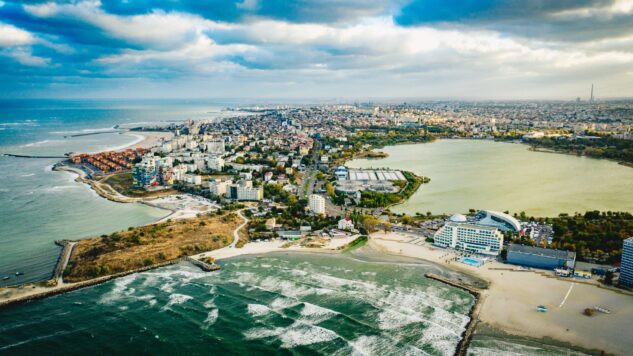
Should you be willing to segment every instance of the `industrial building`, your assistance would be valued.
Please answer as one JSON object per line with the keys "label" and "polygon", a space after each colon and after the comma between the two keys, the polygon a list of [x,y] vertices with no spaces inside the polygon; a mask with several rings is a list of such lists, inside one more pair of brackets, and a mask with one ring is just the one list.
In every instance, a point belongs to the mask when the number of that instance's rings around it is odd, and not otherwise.
{"label": "industrial building", "polygon": [[620,285],[629,287],[633,287],[633,236],[623,241],[622,256],[621,262],[620,277],[619,281]]}
{"label": "industrial building", "polygon": [[568,268],[572,270],[575,266],[575,260],[576,256],[575,252],[569,251],[551,249],[513,244],[508,247],[507,263],[537,268],[548,269]]}

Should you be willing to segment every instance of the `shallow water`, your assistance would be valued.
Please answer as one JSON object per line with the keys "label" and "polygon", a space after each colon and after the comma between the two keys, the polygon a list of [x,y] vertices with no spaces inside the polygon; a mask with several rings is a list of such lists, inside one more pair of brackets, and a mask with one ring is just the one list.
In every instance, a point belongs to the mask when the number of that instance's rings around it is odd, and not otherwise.
{"label": "shallow water", "polygon": [[[2,181],[0,193],[0,279],[10,275],[9,281],[0,281],[0,286],[49,279],[61,249],[52,242],[61,239],[76,239],[111,232],[132,226],[150,223],[167,214],[166,211],[138,204],[121,204],[108,201],[99,197],[85,185],[74,182],[75,175],[65,172],[52,172],[51,167],[58,159],[29,159],[0,156],[0,170]],[[143,123],[160,123],[180,121],[190,118],[211,117],[219,114],[218,108],[211,105],[179,103],[93,101],[21,100],[8,101],[0,100],[0,153],[40,155],[62,155],[68,152],[92,152],[118,148],[139,140],[134,135],[109,133],[115,125],[134,126]],[[96,135],[70,137],[70,134],[100,133]],[[22,276],[16,277],[15,272],[23,272]]]}
{"label": "shallow water", "polygon": [[438,214],[467,212],[470,208],[517,212],[525,211],[528,215],[541,216],[556,216],[560,213],[571,213],[592,210],[633,212],[633,168],[623,166],[611,161],[562,154],[535,152],[529,151],[527,145],[475,140],[440,140],[427,144],[390,146],[380,150],[390,154],[387,158],[374,160],[360,159],[349,162],[348,166],[357,168],[380,167],[409,170],[417,174],[430,177],[432,182],[423,186],[405,203],[392,208],[393,212],[410,214],[431,212]]}
{"label": "shallow water", "polygon": [[188,354],[271,354],[407,354],[452,355],[469,318],[467,314],[474,301],[470,294],[423,277],[427,269],[424,265],[372,264],[344,255],[270,254],[261,258],[241,257],[228,260],[219,273],[205,273],[187,263],[128,276],[97,286],[16,307],[0,313],[0,353],[22,354],[35,352],[56,353],[70,354],[96,352],[120,353],[151,352]]}

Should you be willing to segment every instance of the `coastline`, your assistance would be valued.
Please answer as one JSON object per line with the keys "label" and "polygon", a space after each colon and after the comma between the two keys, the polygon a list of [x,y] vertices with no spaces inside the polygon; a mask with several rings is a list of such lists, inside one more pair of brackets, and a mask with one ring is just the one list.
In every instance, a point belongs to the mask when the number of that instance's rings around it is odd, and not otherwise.
{"label": "coastline", "polygon": [[[579,154],[575,151],[563,150],[558,150],[546,148],[542,148],[531,145],[527,143],[522,142],[520,143],[528,146],[528,151],[534,152],[547,153],[562,154],[574,156],[579,157],[584,157],[592,159],[610,161],[626,167],[633,168],[633,163],[622,161],[604,157],[594,157],[583,154]],[[503,142],[502,140],[497,142]]]}
{"label": "coastline", "polygon": [[218,261],[240,256],[259,255],[276,252],[294,252],[322,253],[329,254],[342,253],[342,248],[358,237],[354,235],[344,238],[333,239],[328,246],[321,248],[311,248],[296,246],[284,247],[286,241],[251,242],[240,248],[235,248],[228,246],[215,250],[205,252],[127,271],[73,283],[64,283],[63,280],[52,286],[47,286],[48,281],[26,284],[19,287],[6,287],[0,288],[0,309],[24,303],[32,300],[43,299],[52,296],[103,283],[113,279],[158,268],[176,264],[186,261],[191,263],[191,259],[199,261],[204,258],[211,257]]}
{"label": "coastline", "polygon": [[[524,288],[542,290],[553,289],[549,284],[561,284],[570,285],[574,281],[564,281],[554,278],[547,278],[533,271],[521,271],[495,262],[486,264],[479,269],[454,262],[446,262],[450,254],[445,250],[429,248],[405,243],[400,237],[392,238],[386,234],[376,233],[371,236],[365,248],[361,249],[370,254],[378,254],[395,264],[400,259],[413,259],[414,263],[436,266],[448,276],[435,278],[432,272],[424,276],[457,288],[472,290],[479,294],[470,312],[471,320],[455,353],[460,355],[467,354],[470,338],[477,337],[480,328],[487,330],[498,330],[515,337],[524,337],[534,341],[597,354],[603,350],[624,355],[632,340],[618,346],[613,340],[623,335],[614,335],[605,340],[593,333],[593,328],[588,334],[582,330],[575,332],[565,331],[558,325],[548,326],[552,321],[543,319],[544,314],[535,312],[530,296],[520,297],[523,291],[507,292],[521,284]],[[242,256],[254,257],[271,253],[314,253],[335,254],[343,252],[341,248],[353,240],[356,236],[336,240],[334,244],[325,248],[283,247],[284,241],[251,242],[240,248],[227,247],[134,270],[75,283],[62,284],[52,287],[37,286],[19,295],[0,302],[0,309],[30,301],[47,297],[99,284],[134,273],[138,273],[187,261],[211,257],[219,261]],[[508,300],[517,297],[523,300],[527,299],[531,310],[516,310],[516,306]],[[461,275],[488,282],[488,287],[476,286],[460,277]],[[613,332],[613,326],[602,321],[600,334],[608,334]],[[592,321],[577,311],[575,319]],[[504,273],[511,276],[507,280],[496,278]],[[592,285],[585,285],[590,291],[600,289]],[[630,303],[633,296],[619,296]],[[530,283],[524,280],[526,276],[536,280]],[[541,319],[534,326],[534,316]],[[509,281],[515,281],[511,286],[505,285]],[[509,318],[500,317],[504,314],[513,316]],[[616,294],[608,289],[602,292]],[[620,330],[620,334],[627,332],[625,328]],[[607,347],[618,347],[615,351]],[[561,322],[558,317],[554,324]],[[550,282],[543,286],[543,281]],[[573,325],[578,320],[571,320]],[[623,311],[619,314],[627,314]]]}
{"label": "coastline", "polygon": [[[550,276],[547,272],[538,270],[527,270],[493,261],[488,262],[479,268],[466,265],[453,260],[456,255],[450,251],[433,247],[427,244],[417,245],[408,243],[412,235],[393,233],[376,233],[371,235],[369,245],[382,252],[411,257],[433,262],[451,270],[485,280],[490,286],[486,289],[481,290],[481,310],[478,316],[478,322],[513,335],[531,338],[537,340],[554,340],[598,353],[602,350],[616,354],[625,355],[633,346],[633,341],[626,337],[630,324],[628,316],[633,312],[633,294],[625,293],[572,279],[563,279]],[[614,313],[607,315],[597,315],[590,318],[582,314],[583,309],[596,305],[609,308]],[[536,305],[547,305],[550,310],[547,314],[536,312]]]}

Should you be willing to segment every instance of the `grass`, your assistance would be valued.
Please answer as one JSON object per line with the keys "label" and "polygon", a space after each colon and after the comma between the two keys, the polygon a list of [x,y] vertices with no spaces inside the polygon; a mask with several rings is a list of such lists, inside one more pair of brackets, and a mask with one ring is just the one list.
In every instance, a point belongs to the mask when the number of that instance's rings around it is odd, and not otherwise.
{"label": "grass", "polygon": [[132,227],[125,231],[117,232],[99,237],[82,240],[75,245],[68,266],[64,272],[64,280],[68,282],[76,282],[110,274],[128,271],[223,247],[232,242],[234,229],[243,221],[234,213],[226,213],[221,215],[207,215],[194,218],[170,221],[139,227]]}
{"label": "grass", "polygon": [[349,243],[343,250],[343,252],[350,252],[363,246],[368,242],[368,236],[366,235],[361,235],[354,240]]}

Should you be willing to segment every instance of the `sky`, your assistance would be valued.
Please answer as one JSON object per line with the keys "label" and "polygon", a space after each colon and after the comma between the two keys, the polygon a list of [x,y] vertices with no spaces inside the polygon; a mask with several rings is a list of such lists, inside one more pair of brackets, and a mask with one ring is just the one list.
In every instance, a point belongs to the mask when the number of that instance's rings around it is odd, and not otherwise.
{"label": "sky", "polygon": [[381,98],[452,99],[587,99],[593,82],[597,99],[633,97],[633,0],[236,0],[130,0],[22,1],[0,0],[0,98],[318,98],[343,100]]}

